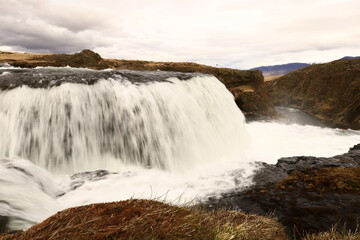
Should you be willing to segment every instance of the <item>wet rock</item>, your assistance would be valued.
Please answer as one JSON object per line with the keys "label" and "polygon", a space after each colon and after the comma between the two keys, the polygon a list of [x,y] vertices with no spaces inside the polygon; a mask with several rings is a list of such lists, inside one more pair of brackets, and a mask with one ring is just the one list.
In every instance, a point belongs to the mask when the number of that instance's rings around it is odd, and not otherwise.
{"label": "wet rock", "polygon": [[314,233],[324,231],[329,231],[335,224],[338,229],[345,229],[354,231],[357,227],[360,215],[360,144],[356,144],[348,153],[329,158],[299,157],[284,158],[280,159],[276,165],[261,163],[257,163],[262,167],[255,173],[254,180],[254,185],[242,191],[235,191],[224,194],[221,198],[210,198],[205,204],[209,209],[217,209],[222,208],[239,210],[248,213],[263,215],[272,214],[278,218],[281,223],[285,226],[289,234],[299,236],[308,232]]}
{"label": "wet rock", "polygon": [[83,172],[77,173],[71,176],[71,178],[72,180],[77,179],[81,179],[91,181],[96,181],[104,179],[107,176],[111,174],[116,174],[111,172],[110,172],[107,170],[95,170],[97,171],[93,171]]}
{"label": "wet rock", "polygon": [[[70,189],[67,191],[71,191],[75,190],[80,187],[87,181],[97,181],[105,179],[110,175],[114,174],[118,174],[116,173],[105,170],[95,170],[97,171],[92,171],[76,173],[77,174],[72,175],[70,179],[71,179]],[[65,192],[64,192],[60,194],[57,196],[59,197],[65,194]]]}
{"label": "wet rock", "polygon": [[8,232],[8,228],[7,226],[9,222],[9,217],[7,216],[0,216],[0,233]]}
{"label": "wet rock", "polygon": [[260,169],[256,170],[253,179],[254,184],[259,187],[264,187],[273,184],[277,183],[289,176],[288,175],[287,172],[280,168],[272,164],[270,164],[259,162],[257,164],[259,168]]}
{"label": "wet rock", "polygon": [[50,88],[59,86],[64,83],[75,83],[79,84],[92,85],[102,79],[108,80],[109,79],[116,79],[119,81],[128,81],[134,84],[147,84],[153,82],[169,82],[167,78],[175,77],[181,80],[187,80],[197,76],[204,76],[204,74],[173,72],[162,72],[140,71],[123,70],[105,71],[96,71],[88,69],[76,69],[72,68],[58,69],[51,69],[45,68],[43,69],[0,69],[0,90],[10,90],[18,87],[25,86],[33,88]]}

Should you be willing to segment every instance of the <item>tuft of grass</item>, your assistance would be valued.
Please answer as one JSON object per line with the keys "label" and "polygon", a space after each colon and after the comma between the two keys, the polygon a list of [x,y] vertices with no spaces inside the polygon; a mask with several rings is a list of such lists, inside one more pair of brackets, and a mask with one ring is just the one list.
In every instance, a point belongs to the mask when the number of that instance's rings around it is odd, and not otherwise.
{"label": "tuft of grass", "polygon": [[341,233],[337,231],[336,230],[335,226],[331,231],[327,232],[323,232],[318,234],[310,234],[303,238],[303,240],[360,240],[360,233],[359,231],[353,232],[355,233],[349,232],[343,232]]}
{"label": "tuft of grass", "polygon": [[234,211],[224,211],[216,211],[212,213],[212,218],[217,224],[216,232],[216,236],[215,240],[262,240],[271,239],[284,240],[288,239],[286,235],[283,227],[273,218],[254,215],[246,214]]}
{"label": "tuft of grass", "polygon": [[275,76],[270,76],[264,77],[264,81],[267,82],[268,81],[272,81],[277,79],[285,75],[277,75]]}

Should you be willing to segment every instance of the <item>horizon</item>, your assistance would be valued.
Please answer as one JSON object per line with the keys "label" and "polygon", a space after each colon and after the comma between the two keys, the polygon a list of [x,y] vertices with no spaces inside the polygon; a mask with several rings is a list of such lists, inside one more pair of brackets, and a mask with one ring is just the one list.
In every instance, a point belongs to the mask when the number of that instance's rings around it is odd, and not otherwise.
{"label": "horizon", "polygon": [[272,3],[264,0],[226,0],[168,1],[162,0],[152,3],[136,0],[126,0],[121,3],[111,0],[100,2],[83,0],[72,3],[68,0],[62,2],[41,0],[0,0],[2,10],[0,32],[0,51],[8,51],[38,53],[74,53],[88,48],[98,53],[104,58],[115,58],[119,59],[182,62],[193,62],[213,66],[240,69],[248,69],[263,66],[279,65],[289,63],[318,63],[329,62],[347,56],[360,56],[360,12],[360,2],[353,0],[305,0],[300,2],[281,0]]}

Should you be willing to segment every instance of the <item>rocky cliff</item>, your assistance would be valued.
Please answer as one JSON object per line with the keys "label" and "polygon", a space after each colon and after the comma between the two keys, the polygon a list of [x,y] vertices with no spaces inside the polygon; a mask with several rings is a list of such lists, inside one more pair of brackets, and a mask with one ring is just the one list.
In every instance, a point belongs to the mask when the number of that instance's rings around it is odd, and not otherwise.
{"label": "rocky cliff", "polygon": [[217,68],[199,64],[186,62],[163,62],[141,61],[130,60],[108,59],[104,59],[98,54],[89,50],[84,50],[81,52],[70,55],[64,54],[35,54],[0,52],[0,63],[6,62],[14,66],[32,68],[38,66],[48,66],[63,67],[67,66],[76,67],[83,67],[95,69],[104,69],[108,68],[117,69],[142,70],[147,70],[154,71],[158,70],[165,71],[188,72],[195,72],[211,74],[218,78],[234,95],[236,103],[246,116],[248,120],[254,119],[274,117],[276,114],[275,110],[269,99],[261,72],[256,70],[249,71],[245,71],[223,68]]}
{"label": "rocky cliff", "polygon": [[288,106],[300,109],[317,117],[330,126],[344,128],[360,129],[360,59],[344,59],[335,61],[329,63],[312,65],[287,74],[275,80],[266,83],[269,90],[269,94],[275,105],[280,106]]}

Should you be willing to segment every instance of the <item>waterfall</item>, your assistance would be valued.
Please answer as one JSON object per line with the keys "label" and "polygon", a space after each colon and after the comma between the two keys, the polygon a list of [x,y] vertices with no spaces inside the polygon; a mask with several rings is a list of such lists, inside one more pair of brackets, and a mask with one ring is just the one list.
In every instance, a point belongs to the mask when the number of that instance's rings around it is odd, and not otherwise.
{"label": "waterfall", "polygon": [[0,69],[0,142],[0,157],[11,157],[16,156],[30,160],[37,165],[53,172],[71,173],[90,170],[105,169],[117,171],[126,166],[140,166],[146,168],[156,168],[174,172],[187,171],[199,163],[238,158],[246,147],[247,139],[244,127],[244,116],[236,106],[232,96],[221,82],[212,76],[208,75],[162,72],[119,71],[109,70],[100,71],[68,68],[39,68],[37,69]]}

